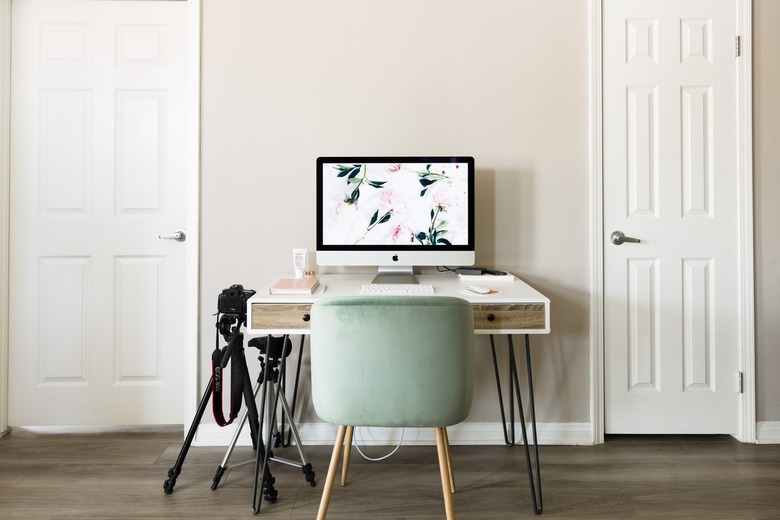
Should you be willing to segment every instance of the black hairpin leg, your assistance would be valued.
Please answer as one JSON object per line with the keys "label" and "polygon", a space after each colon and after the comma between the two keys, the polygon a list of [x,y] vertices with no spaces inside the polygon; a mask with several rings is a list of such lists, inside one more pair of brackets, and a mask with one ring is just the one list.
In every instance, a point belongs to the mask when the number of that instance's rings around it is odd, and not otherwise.
{"label": "black hairpin leg", "polygon": [[508,335],[509,360],[509,399],[510,417],[509,432],[507,427],[493,335],[490,335],[490,339],[499,399],[500,408],[505,441],[508,446],[513,446],[515,442],[514,415],[514,401],[516,396],[525,453],[533,509],[536,514],[541,514],[543,509],[542,493],[535,408],[529,335],[525,334],[526,363],[528,382],[530,415],[533,440],[533,458],[531,454],[531,447],[529,443],[525,417],[521,395],[512,335]]}
{"label": "black hairpin leg", "polygon": [[[511,447],[515,444],[514,425],[514,408],[510,403],[510,423],[511,437],[508,430],[503,399],[503,394],[501,386],[500,376],[497,359],[494,337],[491,333],[489,337],[490,342],[496,382],[503,432],[506,445]],[[514,370],[514,376],[516,379],[516,368],[515,364],[510,362],[509,368],[510,388],[510,399],[512,395],[513,383],[513,368]]]}

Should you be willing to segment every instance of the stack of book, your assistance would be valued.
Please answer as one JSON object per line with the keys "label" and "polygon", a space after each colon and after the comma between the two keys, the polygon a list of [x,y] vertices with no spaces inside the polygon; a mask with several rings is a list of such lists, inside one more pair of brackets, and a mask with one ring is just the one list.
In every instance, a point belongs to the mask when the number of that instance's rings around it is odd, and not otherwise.
{"label": "stack of book", "polygon": [[306,277],[302,278],[285,278],[280,280],[275,284],[269,288],[269,293],[278,295],[285,294],[312,294],[319,284],[319,279],[314,277]]}

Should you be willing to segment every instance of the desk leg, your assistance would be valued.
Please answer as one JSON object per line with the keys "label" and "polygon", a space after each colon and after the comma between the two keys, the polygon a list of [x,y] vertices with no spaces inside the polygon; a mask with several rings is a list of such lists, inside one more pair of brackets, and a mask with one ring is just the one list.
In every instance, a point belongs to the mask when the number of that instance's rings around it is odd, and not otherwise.
{"label": "desk leg", "polygon": [[[498,398],[505,444],[510,447],[515,444],[514,425],[514,412],[513,401],[510,401],[510,422],[511,438],[507,425],[503,395],[496,353],[495,343],[493,334],[490,334],[489,337],[491,348]],[[510,399],[512,399],[513,379],[513,368],[514,370],[514,377],[516,377],[516,366],[513,362],[514,358],[513,353],[513,348],[510,348],[510,362],[509,366],[510,392]]]}
{"label": "desk leg", "polygon": [[493,335],[490,335],[491,349],[492,353],[505,441],[508,446],[513,446],[515,442],[514,415],[514,401],[516,396],[520,421],[533,508],[536,514],[541,514],[543,509],[542,493],[535,408],[529,335],[525,334],[525,340],[526,360],[529,396],[530,415],[533,440],[533,458],[532,458],[521,395],[512,335],[508,335],[509,360],[510,421],[509,432],[507,430],[501,387]]}

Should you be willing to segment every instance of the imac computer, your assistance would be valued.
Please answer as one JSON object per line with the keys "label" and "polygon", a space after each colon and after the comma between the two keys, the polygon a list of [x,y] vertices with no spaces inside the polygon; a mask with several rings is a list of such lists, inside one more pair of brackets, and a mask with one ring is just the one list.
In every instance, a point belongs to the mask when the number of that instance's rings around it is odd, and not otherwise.
{"label": "imac computer", "polygon": [[345,157],[321,157],[317,159],[317,179],[316,207],[317,226],[316,261],[321,266],[377,266],[378,274],[372,283],[416,283],[413,270],[414,266],[472,266],[475,259],[475,216],[474,212],[475,184],[474,158],[465,156],[427,157]]}

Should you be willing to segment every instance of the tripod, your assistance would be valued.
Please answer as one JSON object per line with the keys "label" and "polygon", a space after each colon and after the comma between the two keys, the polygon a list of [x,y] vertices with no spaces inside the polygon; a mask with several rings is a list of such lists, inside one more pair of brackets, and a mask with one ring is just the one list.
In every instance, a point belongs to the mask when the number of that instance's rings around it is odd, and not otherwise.
{"label": "tripod", "polygon": [[[268,416],[267,427],[267,439],[264,445],[271,447],[271,437],[276,437],[275,446],[284,445],[284,433],[278,430],[276,421],[277,404],[282,403],[282,426],[286,416],[289,421],[289,432],[294,439],[300,458],[300,463],[273,455],[272,450],[256,452],[253,500],[253,511],[256,515],[260,509],[260,501],[257,495],[257,489],[267,489],[266,480],[270,478],[273,485],[273,477],[264,471],[259,483],[258,478],[260,468],[266,469],[270,460],[301,468],[306,481],[315,486],[315,473],[305,454],[293,417],[293,413],[287,401],[284,390],[284,377],[286,366],[286,360],[292,349],[292,345],[287,335],[280,337],[269,336],[251,339],[247,345],[258,349],[261,368],[252,396],[256,397],[262,387],[261,409],[258,422],[262,426],[266,405],[270,403],[272,410]],[[250,430],[252,425],[251,418],[251,410],[247,408],[241,418],[223,459],[216,471],[212,485],[212,491],[217,488],[224,473],[228,468],[228,462],[236,445],[245,422],[250,416]],[[234,467],[253,462],[249,460],[235,465]],[[300,369],[300,352],[298,364]]]}
{"label": "tripod", "polygon": [[[258,454],[262,453],[264,458],[267,451],[260,436],[258,414],[255,399],[255,393],[252,388],[250,381],[243,343],[243,334],[237,330],[242,325],[241,320],[232,330],[224,315],[217,325],[225,336],[230,338],[228,345],[223,350],[223,368],[231,356],[233,364],[231,368],[233,377],[238,377],[242,383],[241,392],[246,408],[244,420],[249,417],[250,433],[253,447]],[[196,432],[214,389],[215,376],[212,375],[198,407],[174,466],[168,472],[163,488],[166,494],[171,494],[173,490]],[[263,477],[261,481],[263,494],[267,501],[276,502],[277,492],[273,487],[274,479],[266,465],[264,465]]]}

